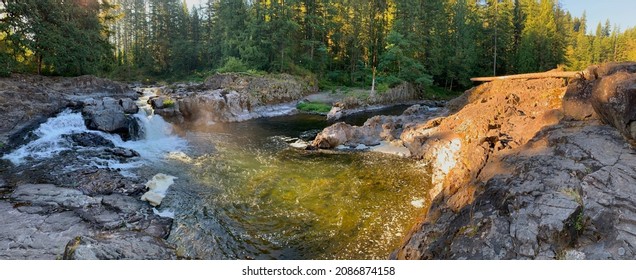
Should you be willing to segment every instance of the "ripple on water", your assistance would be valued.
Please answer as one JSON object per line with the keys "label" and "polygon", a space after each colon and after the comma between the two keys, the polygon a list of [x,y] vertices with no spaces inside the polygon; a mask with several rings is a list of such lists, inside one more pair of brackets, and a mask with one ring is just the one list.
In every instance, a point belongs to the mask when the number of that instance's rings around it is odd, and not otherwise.
{"label": "ripple on water", "polygon": [[422,197],[427,193],[429,177],[422,168],[410,160],[377,154],[359,153],[324,154],[270,146],[246,146],[243,142],[215,142],[215,153],[195,156],[190,164],[179,163],[190,183],[187,187],[199,195],[175,196],[170,209],[176,209],[175,228],[169,239],[179,247],[179,253],[186,257],[213,259],[386,259],[391,251],[398,246],[406,232],[425,209],[412,206],[413,197]]}

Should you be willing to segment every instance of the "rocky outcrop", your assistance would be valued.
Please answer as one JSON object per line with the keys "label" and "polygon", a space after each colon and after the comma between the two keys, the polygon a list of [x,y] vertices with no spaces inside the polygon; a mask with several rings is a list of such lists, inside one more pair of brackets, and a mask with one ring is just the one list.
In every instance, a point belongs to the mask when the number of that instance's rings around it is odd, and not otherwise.
{"label": "rocky outcrop", "polygon": [[[438,121],[425,123],[405,130],[400,137],[415,156],[427,160],[432,170],[432,188],[429,194],[433,202],[423,222],[414,227],[402,246],[392,254],[393,258],[416,259],[633,259],[635,242],[633,224],[636,217],[631,209],[636,209],[636,194],[629,188],[636,183],[636,152],[618,133],[628,117],[605,119],[603,110],[611,111],[613,116],[629,115],[629,111],[613,103],[612,98],[596,98],[598,89],[610,90],[603,96],[618,96],[614,100],[629,101],[621,89],[629,89],[632,83],[627,72],[636,67],[632,64],[596,66],[585,72],[586,79],[573,80],[567,88],[560,79],[493,82],[475,88],[451,104],[456,113]],[[600,123],[596,115],[619,129]]]}
{"label": "rocky outcrop", "polygon": [[328,121],[336,121],[346,116],[354,114],[363,111],[372,111],[386,106],[402,104],[407,105],[426,103],[427,106],[436,107],[442,106],[444,102],[439,102],[428,100],[421,100],[422,92],[410,83],[404,82],[384,92],[377,92],[373,93],[369,90],[358,89],[346,94],[334,92],[328,94],[324,93],[315,97],[310,97],[310,100],[331,100],[332,108],[327,115]]}
{"label": "rocky outcrop", "polygon": [[276,111],[281,111],[280,114],[287,114],[296,110],[294,102],[317,90],[315,81],[284,74],[265,76],[251,76],[235,74],[220,74],[210,77],[204,84],[178,85],[162,88],[160,97],[149,100],[156,113],[173,122],[181,122],[186,121],[200,125],[216,122],[236,122],[276,114]]}
{"label": "rocky outcrop", "polygon": [[633,73],[621,72],[602,78],[594,87],[591,103],[595,110],[604,122],[609,124],[617,128],[625,138],[635,142],[636,138],[636,68]]}
{"label": "rocky outcrop", "polygon": [[371,146],[379,145],[381,141],[400,141],[400,136],[405,129],[427,120],[433,118],[446,114],[446,110],[436,107],[430,107],[420,104],[409,107],[401,116],[376,116],[366,121],[363,126],[354,126],[341,122],[326,128],[320,133],[316,137],[312,143],[312,146],[323,149],[330,149],[342,145],[353,147],[360,145]]}
{"label": "rocky outcrop", "polygon": [[[111,97],[117,99],[128,98],[137,99],[137,94],[126,85],[93,76],[85,76],[70,78],[14,74],[9,77],[0,78],[0,109],[3,119],[0,125],[0,151],[7,150],[19,144],[26,134],[49,117],[59,112],[65,107],[78,105],[78,102],[90,97],[94,98]],[[129,108],[129,104],[124,104]]]}

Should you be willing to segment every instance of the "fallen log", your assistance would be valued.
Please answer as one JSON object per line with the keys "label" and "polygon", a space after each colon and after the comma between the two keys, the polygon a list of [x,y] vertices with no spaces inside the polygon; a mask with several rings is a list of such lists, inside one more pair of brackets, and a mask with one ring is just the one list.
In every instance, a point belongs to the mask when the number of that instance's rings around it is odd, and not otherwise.
{"label": "fallen log", "polygon": [[578,76],[576,75],[581,75],[581,72],[577,71],[569,71],[565,72],[561,71],[547,71],[549,72],[534,73],[530,73],[513,75],[492,77],[477,77],[469,79],[474,82],[488,82],[497,80],[518,79],[531,79],[554,78],[573,78]]}

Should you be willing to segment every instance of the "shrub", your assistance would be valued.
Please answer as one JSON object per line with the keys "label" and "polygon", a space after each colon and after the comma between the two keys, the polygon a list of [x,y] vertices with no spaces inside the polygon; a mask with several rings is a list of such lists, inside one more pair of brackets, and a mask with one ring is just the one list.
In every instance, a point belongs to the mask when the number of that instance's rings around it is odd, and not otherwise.
{"label": "shrub", "polygon": [[219,73],[238,72],[247,72],[249,69],[248,65],[241,60],[237,58],[233,57],[229,57],[221,68],[216,69]]}
{"label": "shrub", "polygon": [[331,105],[323,103],[317,102],[301,102],[297,104],[297,109],[301,111],[309,112],[326,113],[330,111],[331,109]]}

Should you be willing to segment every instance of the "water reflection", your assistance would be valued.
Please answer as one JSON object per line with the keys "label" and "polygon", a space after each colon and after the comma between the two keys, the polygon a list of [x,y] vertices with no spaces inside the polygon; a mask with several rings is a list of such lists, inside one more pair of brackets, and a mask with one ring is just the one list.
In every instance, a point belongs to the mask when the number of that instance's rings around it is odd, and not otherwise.
{"label": "water reflection", "polygon": [[211,259],[385,259],[425,208],[416,208],[411,202],[425,198],[428,188],[426,184],[429,180],[424,168],[413,161],[374,153],[321,153],[297,150],[288,147],[284,137],[298,137],[302,132],[327,126],[321,116],[297,115],[219,126],[203,131],[187,131],[186,137],[193,148],[191,161],[175,160],[170,168],[182,180],[175,185],[161,206],[174,210],[176,218],[169,241],[177,245],[179,254],[184,257]]}

